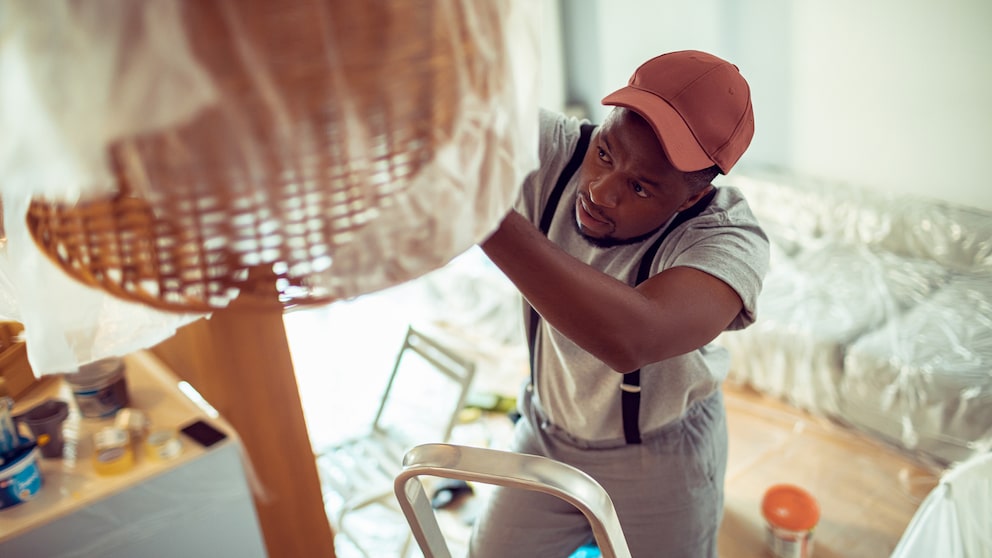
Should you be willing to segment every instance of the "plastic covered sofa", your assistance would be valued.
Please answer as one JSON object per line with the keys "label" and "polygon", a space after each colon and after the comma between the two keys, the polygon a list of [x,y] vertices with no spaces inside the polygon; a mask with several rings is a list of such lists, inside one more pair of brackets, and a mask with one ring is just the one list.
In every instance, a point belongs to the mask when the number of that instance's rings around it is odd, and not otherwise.
{"label": "plastic covered sofa", "polygon": [[815,414],[863,431],[916,457],[945,466],[992,448],[992,214],[929,200],[889,196],[841,184],[831,184],[767,171],[723,180],[742,189],[772,241],[772,265],[759,301],[757,322],[747,330],[724,333],[718,341],[732,351],[732,367],[728,381],[748,385]]}

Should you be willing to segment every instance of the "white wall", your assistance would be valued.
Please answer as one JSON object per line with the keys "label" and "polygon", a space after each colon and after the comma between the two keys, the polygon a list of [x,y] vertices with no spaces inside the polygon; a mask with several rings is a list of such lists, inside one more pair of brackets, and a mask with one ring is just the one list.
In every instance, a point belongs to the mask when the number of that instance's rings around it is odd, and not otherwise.
{"label": "white wall", "polygon": [[540,47],[541,65],[539,106],[554,110],[563,110],[565,103],[564,66],[562,40],[561,18],[558,0],[541,0]]}
{"label": "white wall", "polygon": [[878,190],[932,198],[992,211],[992,188],[984,183],[986,161],[992,159],[992,25],[992,0],[829,0],[698,0],[691,2],[670,0],[561,0],[566,70],[566,98],[586,104],[597,122],[605,113],[598,99],[624,84],[639,63],[661,52],[691,48],[709,51],[736,63],[750,82],[756,117],[756,137],[739,168],[774,167]]}

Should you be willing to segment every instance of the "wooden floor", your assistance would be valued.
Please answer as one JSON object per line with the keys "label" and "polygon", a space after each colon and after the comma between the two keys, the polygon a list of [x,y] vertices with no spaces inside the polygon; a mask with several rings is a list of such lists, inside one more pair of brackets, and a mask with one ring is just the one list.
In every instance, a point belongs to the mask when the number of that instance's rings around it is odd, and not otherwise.
{"label": "wooden floor", "polygon": [[821,507],[821,520],[814,533],[815,558],[872,558],[889,556],[921,502],[938,481],[939,472],[860,434],[799,411],[794,408],[750,390],[727,385],[725,389],[730,446],[726,486],[725,516],[720,535],[719,548],[721,558],[748,558],[762,555],[766,546],[764,525],[760,513],[761,498],[768,486],[783,482],[799,485],[814,495]]}

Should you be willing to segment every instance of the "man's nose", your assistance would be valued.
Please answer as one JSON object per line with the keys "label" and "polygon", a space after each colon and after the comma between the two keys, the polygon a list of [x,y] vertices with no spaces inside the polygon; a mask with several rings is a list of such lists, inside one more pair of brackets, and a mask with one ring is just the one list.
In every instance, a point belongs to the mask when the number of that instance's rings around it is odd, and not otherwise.
{"label": "man's nose", "polygon": [[598,178],[591,183],[589,189],[589,195],[590,199],[595,205],[612,208],[616,206],[619,199],[620,191],[618,185],[618,181],[609,175],[605,175]]}

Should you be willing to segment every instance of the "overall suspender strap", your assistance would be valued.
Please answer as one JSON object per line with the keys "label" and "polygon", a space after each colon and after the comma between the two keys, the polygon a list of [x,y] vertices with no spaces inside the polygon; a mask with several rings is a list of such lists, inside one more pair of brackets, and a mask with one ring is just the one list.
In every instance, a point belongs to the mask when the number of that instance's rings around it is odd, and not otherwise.
{"label": "overall suspender strap", "polygon": [[[591,124],[583,124],[580,128],[580,136],[572,156],[560,174],[555,186],[551,193],[543,211],[539,226],[542,233],[547,236],[558,204],[565,188],[572,176],[581,164],[589,145],[592,132],[596,127]],[[540,317],[534,308],[530,306],[530,317],[528,329],[528,339],[531,369],[531,384],[535,381],[534,373],[536,366],[536,358],[535,343]]]}
{"label": "overall suspender strap", "polygon": [[[625,374],[620,385],[623,425],[625,439],[628,444],[637,444],[641,443],[639,427],[640,388],[640,369]],[[648,279],[654,258],[662,243],[670,232],[685,222],[699,215],[710,203],[718,190],[714,186],[707,194],[688,209],[678,214],[665,230],[652,244],[642,258],[639,265],[636,282],[638,285]]]}

